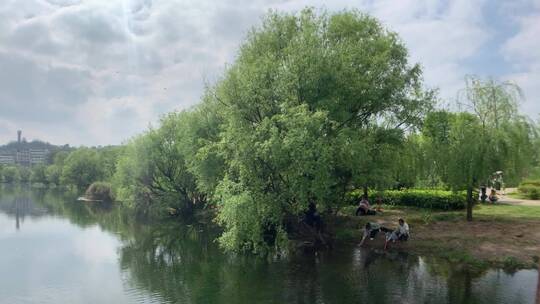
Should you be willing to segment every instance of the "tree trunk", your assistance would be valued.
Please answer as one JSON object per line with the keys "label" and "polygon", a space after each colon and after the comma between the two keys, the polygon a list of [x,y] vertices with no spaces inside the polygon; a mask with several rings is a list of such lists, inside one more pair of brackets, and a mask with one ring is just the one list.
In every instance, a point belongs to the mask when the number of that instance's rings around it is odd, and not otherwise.
{"label": "tree trunk", "polygon": [[364,193],[363,194],[366,199],[368,198],[368,187],[369,186],[365,185],[363,187],[363,191]]}
{"label": "tree trunk", "polygon": [[472,221],[473,219],[472,208],[473,210],[473,187],[471,186],[469,186],[467,190],[467,221]]}

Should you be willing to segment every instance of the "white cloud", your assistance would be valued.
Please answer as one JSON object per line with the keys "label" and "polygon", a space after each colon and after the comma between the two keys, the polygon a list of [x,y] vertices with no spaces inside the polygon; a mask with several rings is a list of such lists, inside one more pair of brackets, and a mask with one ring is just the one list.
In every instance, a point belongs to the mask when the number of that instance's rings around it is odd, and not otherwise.
{"label": "white cloud", "polygon": [[507,62],[511,63],[515,71],[503,77],[518,84],[524,91],[526,100],[522,107],[523,112],[532,116],[540,114],[540,22],[540,2],[537,2],[535,8],[528,14],[517,19],[518,25],[518,31],[502,45],[501,51]]}
{"label": "white cloud", "polygon": [[[441,96],[452,99],[463,84],[464,75],[477,72],[465,63],[478,55],[486,41],[498,33],[492,31],[488,23],[490,16],[484,16],[486,1],[406,0],[399,1],[387,0],[291,1],[281,0],[229,1],[135,0],[111,1],[43,0],[25,1],[7,0],[0,3],[0,88],[0,143],[13,138],[14,129],[23,129],[28,137],[39,138],[60,144],[102,144],[119,143],[140,132],[167,111],[187,108],[198,101],[203,89],[205,80],[214,81],[223,70],[226,63],[233,61],[239,45],[250,28],[260,23],[260,17],[270,9],[282,11],[297,11],[308,6],[336,11],[348,8],[358,8],[375,16],[391,29],[399,33],[410,51],[411,61],[422,63],[427,86],[441,88]],[[533,49],[533,30],[538,18],[531,16],[520,24],[522,29],[505,52],[512,64],[519,64],[514,58],[527,58],[532,56],[523,45]],[[520,68],[511,76],[526,90],[526,94],[540,96],[533,77],[538,70]]]}
{"label": "white cloud", "polygon": [[406,44],[410,51],[412,62],[418,62],[424,67],[424,77],[427,85],[431,87],[439,87],[441,95],[444,99],[454,99],[457,91],[464,86],[464,76],[472,72],[463,62],[475,54],[489,38],[490,34],[486,29],[482,8],[486,1],[472,1],[462,0],[445,2],[447,1],[388,1],[378,1],[374,11],[375,16],[379,17],[388,24],[390,28],[398,32]]}
{"label": "white cloud", "polygon": [[73,239],[73,252],[85,262],[94,266],[105,264],[107,263],[112,264],[118,259],[116,250],[119,245],[118,241],[114,236],[104,233],[99,227],[95,226],[94,227],[88,228],[79,233],[78,237]]}

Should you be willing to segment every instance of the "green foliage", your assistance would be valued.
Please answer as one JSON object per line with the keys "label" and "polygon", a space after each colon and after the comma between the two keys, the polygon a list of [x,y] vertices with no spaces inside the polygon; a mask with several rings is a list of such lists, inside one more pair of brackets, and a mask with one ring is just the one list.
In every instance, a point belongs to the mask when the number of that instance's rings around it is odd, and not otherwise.
{"label": "green foliage", "polygon": [[460,104],[471,112],[454,113],[447,111],[431,112],[425,119],[420,138],[416,140],[417,162],[417,186],[441,186],[459,190],[469,190],[468,219],[472,219],[473,190],[478,188],[482,184],[488,184],[489,175],[496,171],[503,171],[506,183],[513,186],[523,177],[529,174],[538,160],[538,131],[535,125],[523,116],[519,115],[517,109],[521,94],[519,87],[511,83],[499,83],[489,79],[485,81],[474,77],[468,77]]}
{"label": "green foliage", "polygon": [[520,261],[516,258],[512,256],[506,256],[502,261],[503,268],[507,271],[510,272],[515,272],[519,269],[524,267]]}
{"label": "green foliage", "polygon": [[429,163],[427,162],[428,156],[424,148],[424,138],[418,134],[410,134],[403,143],[399,152],[392,158],[395,163],[394,173],[393,174],[394,184],[391,188],[411,188],[415,187],[422,188],[429,188],[441,186],[441,183],[436,172],[428,172]]}
{"label": "green foliage", "polygon": [[54,153],[52,157],[53,161],[53,164],[57,165],[61,167],[63,166],[65,161],[69,155],[70,153],[66,151],[58,151]]}
{"label": "green foliage", "polygon": [[116,171],[116,166],[119,156],[122,152],[123,148],[122,146],[108,146],[97,149],[98,156],[101,169],[103,172],[103,179],[107,181],[111,180]]}
{"label": "green foliage", "polygon": [[536,200],[540,199],[540,180],[524,180],[519,186],[518,191],[525,197],[532,200]]}
{"label": "green foliage", "polygon": [[320,210],[329,210],[342,206],[347,189],[355,186],[382,187],[393,183],[394,161],[405,136],[402,128],[417,123],[431,104],[432,93],[422,91],[420,67],[408,64],[406,50],[395,33],[389,32],[374,19],[355,11],[317,15],[311,10],[304,10],[299,15],[270,13],[261,27],[253,30],[241,48],[236,61],[227,71],[222,80],[209,90],[206,97],[221,108],[222,126],[219,140],[208,144],[224,159],[226,176],[218,185],[216,195],[219,209],[218,222],[226,229],[219,242],[227,249],[246,249],[258,251],[265,246],[280,245],[280,241],[286,235],[283,220],[285,216],[300,216],[306,208],[310,199],[315,200]]}
{"label": "green foliage", "polygon": [[448,173],[447,183],[455,190],[462,190],[470,188],[476,188],[480,182],[485,179],[491,171],[486,165],[485,160],[485,147],[479,139],[483,136],[479,120],[474,115],[466,113],[459,113],[454,116],[449,134],[448,158],[445,159],[447,167]]}
{"label": "green foliage", "polygon": [[439,111],[428,114],[422,130],[423,143],[421,143],[425,152],[425,158],[427,165],[424,172],[424,180],[431,180],[431,185],[434,186],[441,183],[455,190],[462,190],[476,188],[479,182],[485,180],[490,172],[485,162],[486,149],[481,140],[483,134],[479,119],[471,113],[453,113],[445,111]]}
{"label": "green foliage", "polygon": [[[266,251],[269,245],[282,245],[276,240],[283,240],[285,233],[280,226],[281,216],[279,206],[274,206],[266,204],[257,204],[254,195],[244,190],[241,184],[233,182],[226,177],[224,181],[219,186],[217,191],[222,199],[220,205],[220,211],[217,218],[218,223],[224,227],[225,231],[220,238],[221,243],[224,248],[232,251],[239,250],[244,250],[259,253]],[[270,244],[264,239],[265,234],[272,232],[273,230],[278,237],[274,238]]]}
{"label": "green foliage", "polygon": [[456,193],[452,191],[436,190],[404,190],[402,191],[393,190],[384,192],[383,203],[394,205],[412,206],[430,209],[453,210],[464,209],[467,201],[465,192]]}
{"label": "green foliage", "polygon": [[[388,190],[380,192],[370,192],[370,198],[371,202],[375,202],[378,197],[382,198],[382,203],[386,205],[397,206],[405,206],[438,210],[459,210],[465,208],[467,200],[466,192],[464,191],[459,192],[440,190],[406,189],[408,190]],[[356,203],[360,199],[363,194],[363,190],[354,190],[349,195],[351,202]]]}
{"label": "green foliage", "polygon": [[[356,11],[315,14],[313,10],[306,9],[297,14],[269,13],[259,27],[250,32],[233,63],[218,82],[206,89],[201,103],[191,109],[164,115],[157,126],[132,139],[123,147],[86,148],[55,152],[51,166],[35,168],[30,178],[58,185],[72,185],[93,192],[111,194],[109,185],[93,182],[102,181],[110,182],[118,199],[142,211],[162,210],[167,207],[190,212],[195,208],[216,208],[218,223],[225,229],[219,241],[226,250],[244,250],[258,252],[286,248],[287,238],[285,219],[302,217],[310,201],[315,201],[320,212],[332,212],[346,206],[349,189],[375,189],[383,194],[383,202],[392,205],[420,207],[427,210],[422,218],[424,222],[432,221],[431,210],[459,210],[467,205],[470,218],[476,190],[494,171],[503,170],[511,185],[534,171],[529,169],[540,161],[538,128],[516,112],[520,91],[515,85],[468,78],[464,105],[469,112],[432,111],[435,92],[423,90],[421,67],[409,64],[407,50],[397,35],[383,27],[377,20]],[[28,174],[17,168],[2,168],[3,181],[14,182],[27,179]],[[386,190],[420,187],[454,190]]]}
{"label": "green foliage", "polygon": [[538,153],[535,143],[538,139],[538,133],[534,124],[525,116],[520,115],[518,109],[519,103],[523,98],[521,90],[517,85],[509,82],[497,82],[491,79],[483,80],[473,77],[467,78],[466,103],[478,118],[480,122],[485,154],[484,161],[491,172],[504,171],[506,185],[517,185],[522,178],[527,175],[531,167],[536,164]]}
{"label": "green foliage", "polygon": [[202,207],[206,201],[206,195],[200,191],[191,167],[196,153],[196,146],[192,114],[188,112],[171,113],[163,117],[158,128],[152,129],[131,141],[119,157],[114,178],[114,183],[119,199],[143,209],[149,206],[160,207],[171,207],[182,211],[191,212],[194,207]]}
{"label": "green foliage", "polygon": [[85,148],[79,148],[68,155],[64,162],[60,182],[65,185],[72,185],[80,189],[86,189],[92,182],[102,180],[104,176],[104,170],[98,154],[95,149]]}
{"label": "green foliage", "polygon": [[422,136],[419,142],[423,151],[425,165],[423,175],[421,178],[424,182],[424,186],[435,186],[446,185],[449,180],[449,174],[451,140],[451,132],[455,114],[445,111],[435,111],[427,115],[422,128]]}
{"label": "green foliage", "polygon": [[3,182],[8,183],[15,183],[20,181],[20,174],[18,168],[14,166],[7,166],[2,169],[3,178]]}
{"label": "green foliage", "polygon": [[46,169],[48,168],[44,165],[37,165],[31,168],[31,172],[30,181],[33,183],[47,184],[48,182],[46,174]]}
{"label": "green foliage", "polygon": [[91,200],[101,201],[108,202],[113,202],[115,199],[112,189],[111,184],[106,182],[93,182],[88,188],[85,193],[85,197]]}
{"label": "green foliage", "polygon": [[148,156],[152,147],[148,136],[141,135],[136,137],[129,142],[118,160],[115,174],[113,178],[113,186],[118,200],[130,204],[134,204],[140,202],[148,203],[150,194],[149,186],[152,181],[152,168]]}
{"label": "green foliage", "polygon": [[17,168],[19,172],[19,181],[23,183],[27,183],[30,182],[31,174],[31,170],[27,167],[23,166],[19,166],[15,168]]}
{"label": "green foliage", "polygon": [[536,200],[540,199],[540,188],[538,187],[536,188],[530,189],[530,190],[527,195],[530,199],[535,200]]}
{"label": "green foliage", "polygon": [[[537,166],[532,168],[529,171],[528,178],[533,179],[540,179],[540,167]],[[538,150],[540,150],[540,145],[538,145]],[[539,152],[540,154],[540,151]]]}
{"label": "green foliage", "polygon": [[62,169],[59,164],[55,164],[48,166],[45,171],[46,179],[48,184],[51,184],[56,186],[60,185],[60,180],[62,173]]}
{"label": "green foliage", "polygon": [[423,135],[426,139],[426,150],[428,155],[427,159],[431,161],[431,169],[428,174],[435,172],[436,176],[446,185],[456,191],[466,189],[468,193],[467,198],[467,219],[472,221],[472,209],[474,201],[473,191],[478,188],[480,183],[487,178],[494,168],[490,167],[487,161],[487,147],[482,140],[488,136],[485,126],[477,116],[466,112],[454,113],[439,111],[429,115],[424,126]]}
{"label": "green foliage", "polygon": [[527,180],[523,180],[520,185],[523,186],[527,186],[540,187],[540,179],[533,179],[535,180],[529,179],[525,179]]}

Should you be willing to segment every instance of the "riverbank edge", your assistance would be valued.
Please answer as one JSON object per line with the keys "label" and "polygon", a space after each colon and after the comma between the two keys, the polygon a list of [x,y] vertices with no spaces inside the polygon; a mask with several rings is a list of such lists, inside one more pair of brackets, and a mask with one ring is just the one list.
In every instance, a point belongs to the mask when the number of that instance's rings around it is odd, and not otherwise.
{"label": "riverbank edge", "polygon": [[[431,239],[428,241],[418,238],[413,229],[413,234],[409,242],[392,244],[389,247],[388,251],[399,251],[419,256],[424,256],[437,258],[445,260],[453,264],[457,267],[480,272],[492,268],[501,269],[508,272],[514,272],[519,270],[532,269],[538,269],[540,261],[540,252],[535,256],[530,257],[529,259],[521,257],[509,255],[501,256],[483,252],[482,257],[472,252],[479,249],[469,246],[462,248],[454,247],[444,237],[437,240]],[[375,219],[367,217],[357,217],[345,215],[339,215],[331,218],[327,218],[328,224],[328,229],[334,240],[333,247],[359,245],[362,236],[364,224]],[[384,249],[384,237],[381,232],[376,240],[367,242],[364,247],[369,248],[380,249]],[[413,218],[414,227],[424,226],[424,228],[435,225],[446,221],[433,221],[428,224],[419,223],[417,219]],[[379,218],[374,220],[383,224],[389,224],[388,221],[381,221]],[[508,229],[512,229],[512,223],[508,223]],[[462,240],[465,241],[465,235]]]}
{"label": "riverbank edge", "polygon": [[[466,222],[464,212],[438,212],[400,207],[393,210],[386,210],[382,215],[372,216],[354,216],[347,214],[328,215],[323,217],[327,242],[326,246],[315,246],[313,238],[295,237],[291,234],[288,248],[289,254],[302,254],[302,252],[313,252],[321,250],[332,250],[342,247],[350,247],[359,246],[363,233],[363,228],[367,222],[377,222],[387,227],[396,227],[398,218],[404,217],[411,226],[411,240],[389,245],[388,252],[402,252],[418,256],[431,257],[448,261],[456,268],[478,273],[490,269],[501,269],[510,273],[520,270],[533,269],[539,269],[540,257],[540,250],[535,254],[523,255],[501,254],[500,252],[483,250],[480,241],[490,244],[519,250],[520,243],[509,242],[495,236],[486,241],[480,236],[476,236],[473,231],[468,231],[470,225],[494,226],[493,222],[497,222],[497,229],[505,231],[513,231],[516,224],[527,225],[532,223],[540,229],[540,219],[525,221],[514,219],[487,218],[479,215],[474,222]],[[374,241],[367,241],[363,247],[379,250],[384,250],[384,234],[380,233]],[[452,225],[457,234],[451,237],[439,235],[436,227]],[[199,210],[197,217],[208,224],[212,223],[211,216],[215,210]],[[533,244],[540,248],[540,242],[535,239]],[[457,242],[461,246],[454,246]]]}

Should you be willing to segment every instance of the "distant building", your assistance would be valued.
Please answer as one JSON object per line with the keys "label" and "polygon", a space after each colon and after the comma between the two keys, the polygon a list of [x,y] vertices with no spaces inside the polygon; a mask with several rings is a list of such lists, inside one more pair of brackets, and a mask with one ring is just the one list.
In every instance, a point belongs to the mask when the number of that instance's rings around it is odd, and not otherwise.
{"label": "distant building", "polygon": [[30,165],[42,164],[46,163],[50,151],[46,149],[30,149],[29,152],[29,159]]}
{"label": "distant building", "polygon": [[15,155],[15,160],[16,164],[24,166],[29,166],[30,164],[30,154],[28,149],[21,149],[17,151]]}
{"label": "distant building", "polygon": [[11,164],[15,164],[15,159],[13,154],[3,153],[1,154],[0,155],[0,164],[8,165]]}
{"label": "distant building", "polygon": [[29,145],[23,137],[22,139],[22,131],[18,130],[17,133],[17,142],[16,149],[4,151],[0,151],[0,164],[15,164],[25,166],[31,166],[46,163],[51,150],[46,149],[30,148],[27,146]]}

